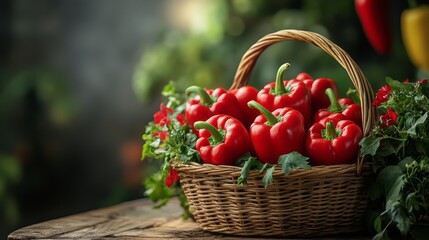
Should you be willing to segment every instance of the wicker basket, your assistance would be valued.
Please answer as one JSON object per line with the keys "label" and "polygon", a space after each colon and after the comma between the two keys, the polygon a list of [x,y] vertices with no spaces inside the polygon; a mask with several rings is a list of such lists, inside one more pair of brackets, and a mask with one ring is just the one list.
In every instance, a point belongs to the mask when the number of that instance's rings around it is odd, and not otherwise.
{"label": "wicker basket", "polygon": [[[365,189],[366,171],[362,158],[358,158],[355,164],[351,164],[328,166],[316,166],[309,170],[296,170],[286,177],[279,168],[274,174],[274,183],[265,189],[262,182],[263,173],[253,172],[249,173],[247,186],[238,186],[237,182],[241,168],[233,166],[216,166],[208,164],[181,164],[177,167],[180,177],[180,181],[194,217],[201,228],[208,231],[234,235],[251,236],[283,236],[294,237],[331,235],[357,232],[364,228],[364,216],[367,205]],[[296,30],[282,30],[265,36],[250,47],[241,60],[231,88],[236,88],[246,85],[253,67],[261,53],[269,46],[275,43],[286,40],[297,40],[310,43],[322,49],[336,60],[345,69],[354,85],[360,96],[362,110],[364,136],[369,133],[375,122],[375,112],[371,104],[373,94],[372,89],[361,70],[345,51],[321,35],[311,32]]]}

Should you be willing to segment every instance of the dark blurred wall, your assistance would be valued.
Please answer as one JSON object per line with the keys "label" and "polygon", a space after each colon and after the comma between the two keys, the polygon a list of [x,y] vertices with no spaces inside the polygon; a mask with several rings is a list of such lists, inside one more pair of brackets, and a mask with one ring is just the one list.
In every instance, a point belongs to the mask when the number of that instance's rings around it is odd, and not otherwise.
{"label": "dark blurred wall", "polygon": [[[19,221],[7,229],[1,228],[1,235],[15,228],[44,220],[100,207],[135,198],[142,197],[140,152],[141,148],[141,134],[157,104],[140,104],[132,89],[132,79],[136,64],[144,48],[154,43],[158,33],[165,23],[163,11],[165,1],[147,0],[143,1],[133,0],[125,1],[105,0],[49,1],[14,0],[2,1],[1,36],[2,51],[1,64],[3,88],[12,84],[20,73],[26,72],[23,82],[32,84],[8,107],[4,120],[0,152],[13,154],[20,163],[23,172],[20,182],[14,190],[19,207]],[[56,79],[51,81],[67,95],[69,112],[58,121],[51,120],[50,109],[61,96],[55,95],[56,99],[47,101],[40,91],[51,86],[40,86],[47,76]]]}

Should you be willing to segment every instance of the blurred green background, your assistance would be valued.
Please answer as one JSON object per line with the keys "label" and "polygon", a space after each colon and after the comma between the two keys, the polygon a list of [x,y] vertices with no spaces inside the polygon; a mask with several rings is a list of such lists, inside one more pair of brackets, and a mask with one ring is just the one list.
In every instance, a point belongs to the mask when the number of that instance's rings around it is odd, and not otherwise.
{"label": "blurred green background", "polygon": [[[160,92],[163,86],[172,79],[181,90],[192,84],[208,87],[229,87],[241,57],[252,44],[266,34],[283,29],[300,29],[318,32],[332,40],[345,50],[361,67],[375,90],[384,84],[386,75],[399,80],[427,77],[427,73],[419,71],[410,63],[402,42],[399,23],[401,11],[407,7],[405,1],[394,1],[385,9],[390,13],[394,38],[394,47],[389,55],[379,56],[369,44],[363,32],[352,0],[340,1],[330,4],[326,1],[304,0],[229,0],[146,0],[142,1],[86,0],[67,1],[63,0],[1,0],[0,13],[1,56],[0,67],[0,238],[6,238],[7,234],[20,227],[46,220],[143,197],[142,179],[154,170],[154,164],[140,161],[141,137],[145,126],[159,106]],[[315,78],[327,77],[335,79],[339,85],[340,95],[344,95],[351,83],[343,69],[321,50],[300,42],[288,41],[271,46],[260,57],[249,82],[258,88],[274,79],[277,67],[286,61],[293,65],[283,77],[291,78],[300,72],[306,72]]]}

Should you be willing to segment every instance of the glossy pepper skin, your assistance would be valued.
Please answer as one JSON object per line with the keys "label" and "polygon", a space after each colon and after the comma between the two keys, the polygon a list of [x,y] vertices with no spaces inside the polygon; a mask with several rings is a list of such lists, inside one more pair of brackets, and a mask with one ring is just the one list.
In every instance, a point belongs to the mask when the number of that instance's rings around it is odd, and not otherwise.
{"label": "glossy pepper skin", "polygon": [[415,66],[424,70],[429,71],[429,9],[429,5],[424,5],[409,9],[403,11],[401,15],[401,29],[403,41],[408,55],[411,61]]}
{"label": "glossy pepper skin", "polygon": [[345,98],[337,99],[334,95],[333,90],[328,88],[326,91],[326,95],[328,95],[331,102],[330,107],[321,109],[316,112],[313,117],[313,123],[318,122],[324,118],[329,117],[336,117],[340,119],[346,120],[350,120],[357,124],[360,127],[362,127],[362,116],[361,109],[360,105],[355,103],[349,98]]}
{"label": "glossy pepper skin", "polygon": [[296,80],[292,80],[286,81],[282,80],[282,75],[285,70],[291,65],[287,63],[279,67],[276,77],[276,81],[267,84],[258,93],[256,101],[271,112],[279,108],[291,107],[297,110],[301,113],[304,118],[305,126],[308,127],[311,125],[312,119],[312,107],[311,96],[309,91],[306,85],[301,81]]}
{"label": "glossy pepper skin", "polygon": [[194,127],[199,130],[196,145],[196,149],[199,153],[203,162],[216,165],[235,165],[237,159],[246,153],[252,151],[252,143],[248,131],[240,121],[228,115],[219,114],[211,117],[206,121],[199,121],[194,124]]}
{"label": "glossy pepper skin", "polygon": [[359,149],[359,142],[362,138],[362,132],[361,128],[350,120],[340,120],[337,118],[325,118],[319,122],[313,124],[308,131],[306,141],[306,152],[310,159],[310,163],[313,165],[325,165],[348,164],[352,163],[356,160]]}
{"label": "glossy pepper skin", "polygon": [[195,133],[197,133],[197,131],[193,126],[196,121],[204,121],[214,115],[219,114],[226,114],[234,117],[241,121],[245,121],[245,116],[237,99],[234,94],[222,88],[217,88],[213,90],[206,90],[200,87],[196,86],[192,86],[186,89],[185,94],[189,96],[194,93],[196,95],[192,98],[188,99],[186,104],[185,115],[186,120],[192,128]]}
{"label": "glossy pepper skin", "polygon": [[365,34],[369,42],[379,55],[385,55],[389,53],[391,49],[393,41],[393,37],[391,28],[389,12],[389,0],[355,0],[355,8]]}
{"label": "glossy pepper skin", "polygon": [[258,109],[261,113],[254,121],[249,130],[250,136],[258,159],[263,163],[267,163],[274,164],[278,162],[279,156],[295,151],[304,154],[305,146],[305,136],[304,119],[301,113],[293,108],[287,107],[277,109],[271,112],[255,101],[251,101],[248,103],[250,107]]}
{"label": "glossy pepper skin", "polygon": [[330,101],[328,97],[325,93],[326,89],[331,88],[334,92],[335,96],[338,97],[338,89],[336,83],[333,79],[327,78],[318,78],[314,80],[309,74],[305,73],[301,73],[297,75],[296,79],[304,82],[310,92],[312,105],[312,109],[313,113],[320,109],[329,107]]}
{"label": "glossy pepper skin", "polygon": [[245,119],[243,123],[247,129],[248,129],[253,122],[254,119],[259,115],[259,111],[255,109],[250,108],[247,104],[248,102],[252,100],[256,100],[257,95],[259,90],[252,86],[247,85],[239,88],[230,90],[236,97],[245,115]]}

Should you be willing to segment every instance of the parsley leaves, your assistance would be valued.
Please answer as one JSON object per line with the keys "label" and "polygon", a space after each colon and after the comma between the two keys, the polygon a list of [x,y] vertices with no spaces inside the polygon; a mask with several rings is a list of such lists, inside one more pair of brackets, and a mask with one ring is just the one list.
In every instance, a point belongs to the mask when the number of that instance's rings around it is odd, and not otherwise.
{"label": "parsley leaves", "polygon": [[238,185],[247,185],[247,180],[250,170],[256,170],[261,173],[261,172],[265,171],[262,181],[265,187],[268,187],[273,181],[273,174],[276,168],[280,166],[282,171],[285,175],[289,175],[294,169],[311,169],[311,166],[308,162],[309,158],[304,156],[297,152],[292,152],[288,154],[281,155],[278,160],[278,164],[274,164],[262,163],[255,157],[250,156],[248,153],[238,160],[238,165],[242,167],[241,174],[237,181]]}

